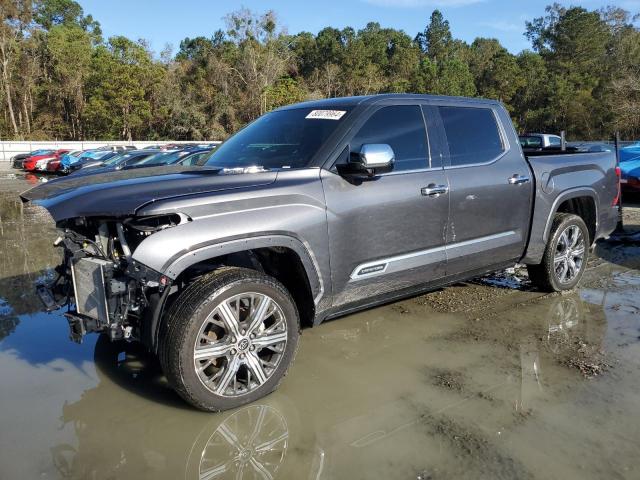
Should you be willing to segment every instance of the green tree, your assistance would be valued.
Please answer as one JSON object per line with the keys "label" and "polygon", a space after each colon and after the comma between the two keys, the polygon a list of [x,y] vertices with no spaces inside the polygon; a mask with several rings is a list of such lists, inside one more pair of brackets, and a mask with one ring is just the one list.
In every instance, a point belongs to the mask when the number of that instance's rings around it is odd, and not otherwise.
{"label": "green tree", "polygon": [[548,106],[548,100],[550,92],[549,75],[546,64],[542,56],[526,49],[517,56],[517,62],[519,70],[520,84],[511,101],[515,124],[523,133],[529,131],[546,131]]}
{"label": "green tree", "polygon": [[439,10],[434,10],[431,15],[429,23],[423,32],[417,35],[416,40],[424,53],[428,55],[430,59],[437,61],[441,61],[447,58],[451,54],[453,41],[449,23]]}
{"label": "green tree", "polygon": [[91,72],[91,62],[93,53],[92,38],[85,30],[75,24],[58,24],[51,28],[46,38],[47,57],[51,84],[49,93],[54,101],[59,102],[59,106],[63,119],[69,130],[65,136],[75,139],[83,139],[83,113],[85,105],[85,85]]}
{"label": "green tree", "polygon": [[227,35],[237,48],[229,70],[238,81],[241,89],[240,96],[245,103],[246,113],[245,121],[252,120],[267,110],[266,93],[291,66],[293,57],[288,44],[288,38],[278,26],[274,12],[270,11],[258,16],[245,8],[231,13],[225,17],[227,25]]}
{"label": "green tree", "polygon": [[111,37],[106,46],[99,46],[93,57],[93,74],[89,82],[90,90],[86,113],[91,123],[94,132],[102,131],[110,138],[118,138],[131,141],[135,137],[139,137],[151,118],[151,104],[149,98],[152,90],[157,84],[162,73],[162,67],[153,62],[149,51],[142,45],[123,37]]}
{"label": "green tree", "polygon": [[16,118],[14,103],[15,99],[14,92],[14,72],[24,39],[27,27],[31,19],[32,12],[31,7],[31,2],[27,0],[0,0],[0,71],[5,102],[12,129],[13,134],[16,138],[20,132]]}
{"label": "green tree", "polygon": [[523,84],[522,73],[517,62],[516,57],[511,54],[495,39],[478,38],[471,44],[469,59],[469,67],[473,76],[478,95],[487,98],[499,99],[510,107],[512,100],[516,92]]}

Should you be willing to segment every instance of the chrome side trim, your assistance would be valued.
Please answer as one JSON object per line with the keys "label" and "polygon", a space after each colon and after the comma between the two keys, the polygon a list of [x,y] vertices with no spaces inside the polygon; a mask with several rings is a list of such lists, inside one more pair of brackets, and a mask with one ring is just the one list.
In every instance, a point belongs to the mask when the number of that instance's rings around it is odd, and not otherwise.
{"label": "chrome side trim", "polygon": [[452,259],[483,252],[484,251],[502,247],[521,241],[522,237],[521,232],[512,231],[508,231],[479,238],[455,243],[446,246],[447,259]]}
{"label": "chrome side trim", "polygon": [[349,278],[354,281],[418,267],[440,262],[446,261],[445,246],[443,246],[379,260],[358,265],[353,271]]}
{"label": "chrome side trim", "polygon": [[445,262],[448,258],[457,258],[504,246],[521,241],[521,234],[514,230],[491,235],[424,250],[364,263],[355,267],[350,276],[350,281],[355,281],[411,269],[441,262]]}

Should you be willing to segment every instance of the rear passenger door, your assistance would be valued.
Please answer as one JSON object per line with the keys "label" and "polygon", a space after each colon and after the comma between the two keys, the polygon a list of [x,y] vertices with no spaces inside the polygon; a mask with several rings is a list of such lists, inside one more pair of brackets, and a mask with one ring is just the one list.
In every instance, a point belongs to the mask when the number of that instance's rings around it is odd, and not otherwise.
{"label": "rear passenger door", "polygon": [[532,174],[514,135],[510,139],[503,125],[508,125],[511,133],[510,119],[505,110],[494,104],[438,105],[431,107],[434,116],[440,117],[443,155],[445,159],[444,169],[450,185],[450,212],[447,233],[447,276],[485,268],[490,266],[517,260],[524,252],[530,223],[533,192],[533,181]]}
{"label": "rear passenger door", "polygon": [[[334,168],[321,171],[326,203],[330,246],[330,257],[335,306],[366,302],[390,292],[406,289],[444,276],[446,260],[444,248],[444,236],[449,206],[446,180],[439,157],[431,158],[423,114],[420,106],[407,104],[376,107],[368,113],[364,113],[361,122],[353,127],[339,148],[345,153],[359,152],[363,144],[389,144],[394,151],[395,163],[392,171],[377,175],[373,178],[356,181],[340,176]],[[443,193],[430,195],[428,191],[439,187]]]}

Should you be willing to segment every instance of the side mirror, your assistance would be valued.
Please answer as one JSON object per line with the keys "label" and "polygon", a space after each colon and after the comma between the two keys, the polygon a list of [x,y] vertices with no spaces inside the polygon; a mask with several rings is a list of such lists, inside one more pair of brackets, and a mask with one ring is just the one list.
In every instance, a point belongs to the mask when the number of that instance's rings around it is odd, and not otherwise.
{"label": "side mirror", "polygon": [[360,155],[359,153],[360,162],[365,169],[382,170],[391,169],[395,159],[395,155],[392,148],[387,144],[364,144],[361,148]]}
{"label": "side mirror", "polygon": [[392,148],[387,144],[363,144],[359,153],[351,152],[349,160],[346,164],[338,165],[339,173],[346,175],[371,177],[376,174],[388,172],[392,170],[395,159],[395,155]]}

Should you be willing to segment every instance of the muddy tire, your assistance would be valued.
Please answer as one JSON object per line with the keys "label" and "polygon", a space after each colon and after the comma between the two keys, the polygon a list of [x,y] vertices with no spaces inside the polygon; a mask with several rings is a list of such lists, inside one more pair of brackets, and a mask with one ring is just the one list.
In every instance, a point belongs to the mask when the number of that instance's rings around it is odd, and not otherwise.
{"label": "muddy tire", "polygon": [[265,396],[275,390],[288,371],[297,350],[300,326],[299,315],[292,297],[282,284],[275,279],[256,271],[236,267],[221,269],[202,277],[186,288],[167,313],[159,348],[160,362],[169,383],[179,395],[196,408],[207,411],[220,411],[238,407]]}
{"label": "muddy tire", "polygon": [[539,265],[527,265],[529,277],[533,284],[542,291],[553,292],[571,290],[578,284],[585,270],[588,258],[590,241],[587,227],[583,220],[578,216],[566,213],[557,213],[554,218],[550,233],[550,237],[545,250],[542,261]]}

